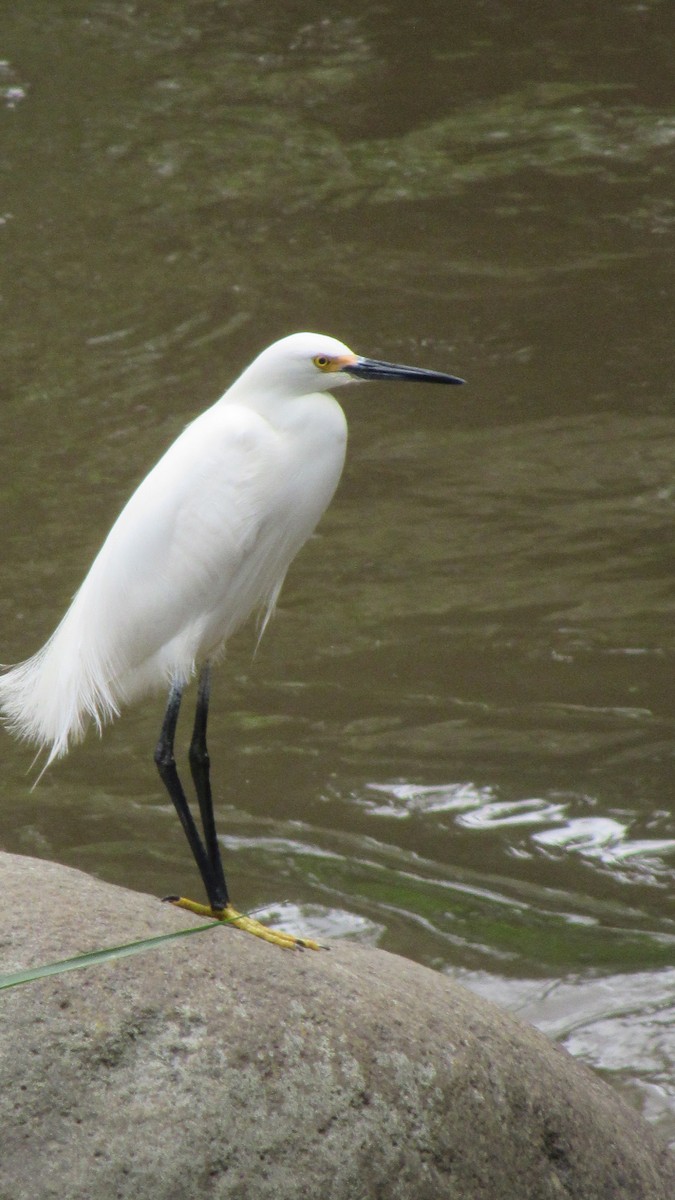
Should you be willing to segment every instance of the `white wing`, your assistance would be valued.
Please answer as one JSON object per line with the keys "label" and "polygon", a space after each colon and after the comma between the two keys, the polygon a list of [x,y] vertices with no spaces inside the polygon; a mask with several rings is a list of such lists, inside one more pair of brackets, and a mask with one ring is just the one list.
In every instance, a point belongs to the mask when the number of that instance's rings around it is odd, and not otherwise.
{"label": "white wing", "polygon": [[63,621],[41,651],[0,678],[0,703],[12,730],[41,745],[51,745],[49,761],[67,751],[69,739],[81,739],[90,716],[98,725],[118,711],[121,704],[172,678],[188,679],[198,660],[212,655],[255,607],[275,602],[290,561],[313,529],[336,488],[344,457],[344,419],[336,403],[325,395],[323,418],[315,425],[278,429],[249,407],[219,402],[191,423],[137,489],[118,518]]}

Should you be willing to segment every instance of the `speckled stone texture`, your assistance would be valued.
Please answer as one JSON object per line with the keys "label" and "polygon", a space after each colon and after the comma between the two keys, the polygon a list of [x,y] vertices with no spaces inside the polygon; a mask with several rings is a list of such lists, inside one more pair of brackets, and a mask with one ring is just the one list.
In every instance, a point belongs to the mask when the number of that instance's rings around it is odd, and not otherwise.
{"label": "speckled stone texture", "polygon": [[[675,1164],[644,1122],[605,1084],[534,1030],[431,970],[384,952],[337,941],[328,952],[287,953],[234,930],[218,929],[127,959],[62,975],[0,993],[0,1198],[8,1200],[302,1200],[646,1200],[674,1200]],[[76,871],[36,860],[0,854],[0,878],[5,905],[0,940],[0,970],[5,972],[191,925],[196,919],[148,897],[100,883]]]}

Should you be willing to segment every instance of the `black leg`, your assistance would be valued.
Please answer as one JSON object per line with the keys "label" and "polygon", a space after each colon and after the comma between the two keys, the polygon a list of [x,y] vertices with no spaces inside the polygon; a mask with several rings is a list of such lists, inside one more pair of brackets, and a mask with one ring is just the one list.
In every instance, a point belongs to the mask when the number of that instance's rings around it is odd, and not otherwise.
{"label": "black leg", "polygon": [[210,762],[206,740],[206,733],[210,692],[210,667],[207,663],[202,669],[199,680],[197,701],[193,734],[189,752],[189,761],[201,815],[207,856],[216,891],[223,903],[218,907],[225,907],[229,900],[228,894],[217,836],[210,783]]}
{"label": "black leg", "polygon": [[171,689],[159,740],[154,757],[161,778],[176,809],[200,873],[211,906],[218,909],[224,907],[223,900],[215,880],[209,859],[191,813],[177,772],[174,755],[174,741],[183,689],[181,685],[173,684]]}
{"label": "black leg", "polygon": [[179,907],[202,917],[216,917],[234,927],[287,949],[320,949],[319,944],[309,939],[300,939],[291,934],[268,929],[255,919],[237,912],[229,903],[216,832],[209,775],[209,758],[206,744],[210,675],[208,665],[203,668],[200,676],[195,721],[189,756],[192,775],[197,793],[204,831],[205,845],[195,823],[177,772],[174,754],[175,735],[184,687],[176,683],[172,684],[159,740],[154,757],[161,778],[176,809],[203,881],[208,899],[208,907],[179,896],[166,897]]}

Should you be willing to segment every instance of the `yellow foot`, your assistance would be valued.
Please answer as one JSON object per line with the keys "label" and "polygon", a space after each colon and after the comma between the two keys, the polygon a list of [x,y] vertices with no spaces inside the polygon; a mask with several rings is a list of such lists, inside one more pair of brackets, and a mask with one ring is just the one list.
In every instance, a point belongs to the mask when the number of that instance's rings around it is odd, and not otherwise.
{"label": "yellow foot", "polygon": [[270,929],[257,920],[242,914],[229,905],[223,909],[217,910],[182,897],[170,896],[165,899],[177,906],[199,916],[217,920],[234,926],[266,941],[286,949],[306,949],[319,950],[323,948],[316,941],[309,939],[302,939],[282,931]]}

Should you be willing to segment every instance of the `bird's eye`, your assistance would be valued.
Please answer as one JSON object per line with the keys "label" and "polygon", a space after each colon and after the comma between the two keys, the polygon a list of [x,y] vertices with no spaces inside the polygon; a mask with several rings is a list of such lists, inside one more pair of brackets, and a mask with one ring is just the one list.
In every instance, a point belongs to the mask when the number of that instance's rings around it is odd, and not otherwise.
{"label": "bird's eye", "polygon": [[315,366],[320,369],[325,370],[329,365],[331,360],[328,356],[324,355],[316,355],[313,360]]}

